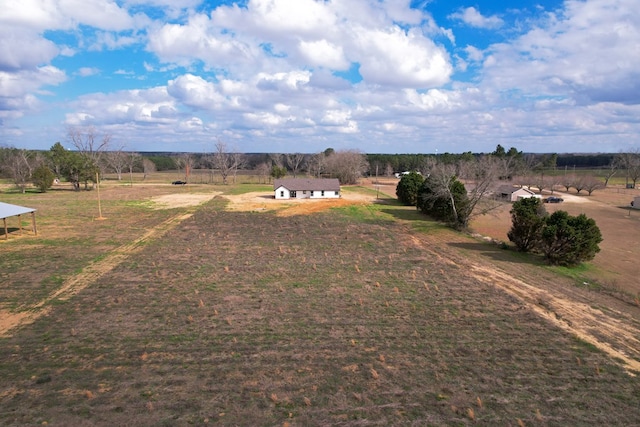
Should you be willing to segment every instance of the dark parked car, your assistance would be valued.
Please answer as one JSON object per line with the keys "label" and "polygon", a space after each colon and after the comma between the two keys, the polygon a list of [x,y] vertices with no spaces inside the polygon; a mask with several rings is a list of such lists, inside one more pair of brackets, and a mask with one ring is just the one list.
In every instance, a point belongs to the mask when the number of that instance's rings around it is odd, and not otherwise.
{"label": "dark parked car", "polygon": [[187,182],[179,180],[175,181],[174,182],[173,180],[172,185],[186,185],[187,183]]}
{"label": "dark parked car", "polygon": [[565,200],[559,197],[551,196],[545,199],[544,200],[545,203],[560,203],[564,201]]}

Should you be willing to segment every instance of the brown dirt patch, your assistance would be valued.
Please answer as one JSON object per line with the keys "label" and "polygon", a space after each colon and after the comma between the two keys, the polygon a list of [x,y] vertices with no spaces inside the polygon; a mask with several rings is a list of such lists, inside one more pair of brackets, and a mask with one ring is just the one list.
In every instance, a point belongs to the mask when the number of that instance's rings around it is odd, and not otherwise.
{"label": "brown dirt patch", "polygon": [[222,192],[214,192],[205,194],[189,193],[167,194],[150,198],[154,205],[154,209],[167,209],[185,207],[196,206],[210,200]]}
{"label": "brown dirt patch", "polygon": [[371,203],[376,197],[356,192],[343,191],[340,199],[306,199],[284,200],[276,200],[272,195],[262,192],[254,192],[237,195],[225,195],[224,197],[230,201],[226,209],[230,211],[253,212],[264,212],[276,210],[278,216],[286,216],[303,215],[322,211],[337,207],[358,204],[364,204]]}

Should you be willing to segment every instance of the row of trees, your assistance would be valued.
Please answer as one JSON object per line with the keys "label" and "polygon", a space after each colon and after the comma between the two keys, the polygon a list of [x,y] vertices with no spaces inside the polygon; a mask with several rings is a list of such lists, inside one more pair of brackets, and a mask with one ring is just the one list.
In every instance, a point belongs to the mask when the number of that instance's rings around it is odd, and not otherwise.
{"label": "row of trees", "polygon": [[142,171],[148,173],[156,169],[154,163],[136,153],[123,151],[122,149],[110,150],[110,135],[99,135],[93,128],[83,131],[68,129],[68,144],[74,149],[67,149],[59,142],[55,143],[48,151],[34,151],[12,148],[0,148],[0,172],[5,176],[10,177],[23,192],[31,183],[44,192],[51,187],[54,179],[63,179],[70,183],[75,190],[79,190],[82,184],[87,189],[95,183],[104,172],[111,171],[117,174],[118,179],[122,179],[123,173],[127,172]]}
{"label": "row of trees", "polygon": [[[407,205],[416,206],[420,211],[457,229],[466,229],[470,221],[474,216],[483,214],[503,204],[493,196],[496,182],[503,178],[508,158],[518,156],[499,152],[488,155],[474,158],[452,164],[433,161],[427,174],[416,172],[403,175],[396,188],[396,195],[401,202]],[[598,245],[602,239],[600,232],[594,221],[583,215],[572,217],[562,210],[548,216],[539,198],[528,198],[514,203],[511,212],[513,225],[508,235],[519,251],[541,253],[550,264],[575,265],[593,258],[599,250]],[[572,180],[564,181],[567,186],[575,186],[579,193],[588,181],[574,175]]]}
{"label": "row of trees", "polygon": [[[261,155],[262,161],[254,165],[254,169],[265,183],[268,178],[281,178],[290,173],[295,177],[303,173],[317,177],[326,176],[338,178],[343,185],[355,184],[368,168],[366,156],[355,150],[336,151],[332,149],[328,149],[323,152],[312,154],[293,153],[289,154],[273,153]],[[221,175],[223,183],[227,185],[230,175],[234,180],[239,169],[246,169],[250,165],[249,156],[229,149],[225,142],[219,141],[215,145],[215,151],[212,155],[200,157],[200,164],[211,168]]]}
{"label": "row of trees", "polygon": [[43,154],[12,148],[0,148],[0,171],[3,175],[11,177],[17,187],[24,193],[28,185],[32,183],[38,187],[45,190],[51,186],[54,176],[50,169],[47,166],[47,156]]}
{"label": "row of trees", "polygon": [[[238,171],[253,167],[265,182],[271,178],[282,177],[291,172],[295,178],[298,174],[305,173],[316,177],[325,176],[338,178],[342,184],[355,184],[358,180],[369,168],[365,155],[355,150],[337,151],[330,149],[314,154],[269,154],[249,156],[231,148],[223,141],[217,140],[211,153],[201,154],[184,153],[170,156],[154,155],[146,156],[133,152],[126,152],[121,148],[113,149],[110,134],[100,135],[92,128],[84,130],[68,129],[67,144],[74,149],[67,149],[59,142],[55,143],[48,152],[34,151],[0,147],[0,173],[13,179],[16,185],[24,191],[28,185],[34,184],[43,191],[50,188],[55,177],[70,182],[75,190],[79,190],[83,184],[87,190],[106,172],[114,172],[120,181],[126,173],[144,172],[145,176],[159,168],[179,169],[184,174],[187,183],[194,169],[208,169],[213,182],[214,173],[218,175],[224,184],[235,182]],[[260,163],[251,165],[250,161],[258,156],[262,159]]]}

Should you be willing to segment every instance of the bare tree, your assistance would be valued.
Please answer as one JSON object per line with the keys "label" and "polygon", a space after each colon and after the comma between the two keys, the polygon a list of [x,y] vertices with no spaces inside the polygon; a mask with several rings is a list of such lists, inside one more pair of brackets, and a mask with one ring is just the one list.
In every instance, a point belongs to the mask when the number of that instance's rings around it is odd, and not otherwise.
{"label": "bare tree", "polygon": [[388,162],[385,168],[384,173],[386,177],[390,177],[393,176],[394,171],[392,165],[389,163]]}
{"label": "bare tree", "polygon": [[574,187],[575,183],[578,179],[576,175],[574,174],[564,174],[559,181],[559,184],[565,188],[566,192],[569,192],[570,188]]}
{"label": "bare tree", "polygon": [[84,130],[78,128],[68,127],[67,132],[68,138],[72,145],[82,154],[90,158],[96,166],[100,164],[100,159],[103,153],[108,149],[111,139],[111,135],[107,134],[99,135],[94,127],[90,127]]}
{"label": "bare tree", "polygon": [[368,164],[364,155],[358,151],[354,150],[349,150],[345,151],[336,151],[326,157],[325,162],[326,171],[332,176],[339,179],[342,185],[356,184],[360,178],[368,168]]}
{"label": "bare tree", "polygon": [[580,193],[585,187],[586,181],[586,177],[583,175],[574,175],[574,179],[572,183],[572,185],[576,190],[577,194],[581,194]]}
{"label": "bare tree", "polygon": [[463,162],[460,166],[460,174],[467,184],[468,203],[463,214],[467,216],[465,224],[474,217],[485,214],[501,205],[501,203],[489,196],[495,189],[496,184],[502,171],[500,161],[491,156],[483,156],[476,159]]}
{"label": "bare tree", "polygon": [[271,166],[276,166],[282,168],[286,167],[285,166],[285,157],[283,154],[277,153],[269,153],[269,158],[271,162]]}
{"label": "bare tree", "polygon": [[231,155],[231,170],[233,174],[233,182],[236,183],[236,179],[238,170],[244,167],[246,163],[246,156],[242,153],[236,152],[232,152]]}
{"label": "bare tree", "polygon": [[584,177],[583,188],[587,191],[589,196],[591,196],[592,192],[596,190],[601,189],[606,187],[606,184],[596,177],[594,176],[589,175]]}
{"label": "bare tree", "polygon": [[629,152],[623,153],[619,153],[616,157],[617,161],[621,168],[625,170],[626,176],[626,181],[627,187],[629,184],[629,180],[632,179],[634,189],[640,176],[640,149],[634,149]]}
{"label": "bare tree", "polygon": [[522,160],[520,156],[512,155],[506,155],[501,156],[493,156],[496,162],[496,166],[498,169],[498,175],[499,179],[504,180],[510,180],[518,173],[522,166]]}
{"label": "bare tree", "polygon": [[222,178],[223,184],[227,184],[229,175],[233,172],[234,180],[238,169],[244,165],[245,158],[240,152],[230,152],[227,143],[219,139],[215,145],[215,151],[211,159],[214,168],[218,170]]}
{"label": "bare tree", "polygon": [[287,165],[292,172],[294,179],[301,168],[305,159],[305,155],[301,153],[295,153],[291,154],[286,154],[285,156]]}
{"label": "bare tree", "polygon": [[462,185],[457,178],[457,168],[455,164],[440,162],[436,162],[431,166],[429,175],[425,183],[429,183],[430,193],[421,192],[420,196],[422,206],[428,206],[430,210],[437,204],[439,200],[447,200],[452,211],[451,214],[452,223],[459,224],[467,221],[460,221],[460,212],[463,207],[459,205],[456,185]]}
{"label": "bare tree", "polygon": [[130,184],[133,185],[133,172],[135,168],[140,166],[141,165],[142,157],[140,154],[134,152],[130,152],[126,157],[126,164],[128,168],[130,179]]}
{"label": "bare tree", "polygon": [[116,173],[118,181],[122,180],[122,174],[125,169],[129,163],[129,158],[128,154],[123,151],[122,147],[115,151],[107,151],[102,155],[103,160],[108,167]]}
{"label": "bare tree", "polygon": [[559,183],[559,177],[555,175],[545,175],[543,171],[538,174],[532,174],[529,178],[529,190],[532,186],[537,188],[540,194],[545,190],[549,190],[552,194],[554,191],[554,187]]}
{"label": "bare tree", "polygon": [[142,160],[143,176],[143,180],[145,180],[146,179],[148,175],[156,171],[156,166],[154,162],[147,158],[143,158]]}
{"label": "bare tree", "polygon": [[102,153],[107,150],[111,139],[111,134],[104,134],[100,136],[94,127],[83,129],[69,127],[67,130],[67,135],[70,143],[76,148],[79,153],[83,164],[81,165],[82,175],[82,179],[84,182],[85,189],[88,189],[88,181],[96,182],[96,176],[100,171]]}
{"label": "bare tree", "polygon": [[319,178],[324,171],[325,167],[326,160],[326,156],[324,152],[319,152],[321,153],[314,154],[310,157],[307,163],[308,171],[310,175],[315,176]]}
{"label": "bare tree", "polygon": [[577,194],[580,194],[582,190],[586,190],[589,195],[596,190],[604,187],[604,183],[602,181],[591,175],[584,175],[574,175],[573,178],[572,187],[576,189]]}
{"label": "bare tree", "polygon": [[184,180],[188,183],[195,161],[194,156],[188,153],[184,153],[174,160],[179,169],[184,171]]}
{"label": "bare tree", "polygon": [[3,158],[3,165],[0,165],[11,177],[16,185],[21,191],[23,193],[25,193],[31,177],[33,169],[32,158],[32,154],[23,149],[7,149]]}
{"label": "bare tree", "polygon": [[635,188],[638,180],[640,179],[640,149],[635,149],[630,153],[631,155],[629,165],[629,169],[628,174],[633,183],[633,187]]}
{"label": "bare tree", "polygon": [[603,174],[604,178],[604,186],[607,187],[610,180],[619,170],[621,166],[617,158],[617,156],[614,156],[604,170]]}
{"label": "bare tree", "polygon": [[486,214],[504,204],[492,196],[501,171],[501,165],[497,158],[489,155],[476,158],[471,158],[453,163],[447,163],[434,159],[429,168],[429,174],[420,193],[419,207],[424,211],[440,216],[457,228],[465,229],[473,217]]}
{"label": "bare tree", "polygon": [[260,179],[262,183],[267,183],[268,178],[269,180],[271,168],[267,162],[263,162],[258,165],[257,164],[256,171],[258,172]]}

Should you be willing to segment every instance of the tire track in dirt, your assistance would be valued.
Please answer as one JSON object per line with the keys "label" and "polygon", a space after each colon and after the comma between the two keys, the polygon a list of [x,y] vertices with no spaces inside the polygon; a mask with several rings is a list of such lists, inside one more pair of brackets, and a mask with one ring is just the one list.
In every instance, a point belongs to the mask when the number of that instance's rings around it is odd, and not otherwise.
{"label": "tire track in dirt", "polygon": [[[631,313],[616,309],[616,303],[605,296],[580,289],[566,283],[555,284],[540,276],[539,271],[535,266],[530,267],[517,278],[508,272],[506,262],[504,266],[500,266],[500,261],[489,260],[479,255],[475,256],[448,248],[450,234],[446,237],[434,235],[416,237],[409,233],[411,241],[422,249],[431,253],[441,261],[457,265],[461,270],[478,281],[498,287],[516,298],[527,307],[556,326],[574,335],[596,347],[621,363],[631,376],[640,371],[640,321]],[[597,308],[601,304],[605,310]]]}
{"label": "tire track in dirt", "polygon": [[49,313],[51,308],[49,304],[54,300],[66,301],[79,292],[116,267],[133,254],[141,250],[146,242],[162,236],[193,215],[196,209],[191,209],[186,213],[176,215],[164,221],[148,231],[140,237],[129,243],[116,248],[100,259],[86,266],[83,271],[67,279],[62,286],[36,304],[21,308],[20,312],[12,312],[8,310],[0,310],[0,337],[8,336],[10,331],[17,327],[32,323],[40,317]]}

